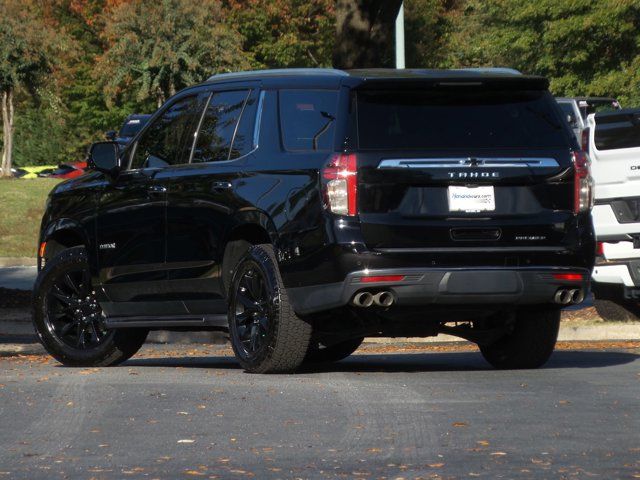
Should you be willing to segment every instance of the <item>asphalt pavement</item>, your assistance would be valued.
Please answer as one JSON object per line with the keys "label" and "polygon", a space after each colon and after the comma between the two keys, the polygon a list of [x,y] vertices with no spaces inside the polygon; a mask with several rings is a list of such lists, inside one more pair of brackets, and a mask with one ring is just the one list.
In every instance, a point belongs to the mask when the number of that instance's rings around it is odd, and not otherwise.
{"label": "asphalt pavement", "polygon": [[0,478],[23,479],[88,478],[384,478],[393,479],[432,478],[595,478],[640,478],[640,349],[557,351],[545,369],[529,371],[492,371],[476,351],[406,354],[360,354],[333,365],[307,369],[296,375],[250,375],[241,371],[225,349],[198,350],[172,347],[145,347],[140,355],[119,367],[96,369],[67,369],[44,357],[0,358]]}

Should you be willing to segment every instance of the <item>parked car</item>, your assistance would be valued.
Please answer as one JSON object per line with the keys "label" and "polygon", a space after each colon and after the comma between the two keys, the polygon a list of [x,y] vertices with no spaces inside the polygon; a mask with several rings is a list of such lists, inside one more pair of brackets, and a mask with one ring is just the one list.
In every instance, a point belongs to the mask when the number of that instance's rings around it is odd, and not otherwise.
{"label": "parked car", "polygon": [[594,304],[599,314],[607,320],[637,319],[640,315],[640,209],[640,109],[624,109],[619,111],[598,113],[588,116],[589,136],[589,147],[595,184],[595,205],[593,211],[594,224],[599,245],[599,253],[593,275]]}
{"label": "parked car", "polygon": [[78,177],[83,174],[84,174],[87,167],[87,162],[75,162],[69,163],[60,164],[57,168],[44,170],[38,173],[38,177],[52,178],[69,179]]}
{"label": "parked car", "polygon": [[353,353],[367,336],[430,336],[445,332],[478,343],[485,358],[497,368],[535,368],[545,363],[555,347],[562,307],[583,301],[594,262],[595,242],[590,212],[592,199],[589,165],[549,91],[547,79],[502,71],[356,70],[295,69],[216,75],[203,84],[183,90],[164,105],[120,155],[115,142],[94,143],[89,157],[94,173],[59,184],[52,192],[42,221],[38,279],[34,291],[34,322],[42,344],[57,359],[67,365],[110,365],[126,360],[140,348],[149,329],[228,330],[237,360],[249,372],[290,372],[306,361],[337,361]]}
{"label": "parked car", "polygon": [[53,171],[57,167],[48,165],[46,166],[26,166],[19,169],[20,171],[17,172],[19,176],[18,178],[25,179],[33,179],[38,178],[40,173],[44,172],[48,172]]}
{"label": "parked car", "polygon": [[573,131],[581,147],[586,150],[586,146],[588,141],[587,122],[587,116],[593,113],[603,111],[618,110],[622,107],[616,99],[607,97],[562,97],[556,99],[566,116],[566,119]]}
{"label": "parked car", "polygon": [[148,121],[151,116],[150,114],[130,114],[125,120],[119,131],[110,131],[106,133],[107,140],[114,141],[122,147],[126,146],[144,126]]}

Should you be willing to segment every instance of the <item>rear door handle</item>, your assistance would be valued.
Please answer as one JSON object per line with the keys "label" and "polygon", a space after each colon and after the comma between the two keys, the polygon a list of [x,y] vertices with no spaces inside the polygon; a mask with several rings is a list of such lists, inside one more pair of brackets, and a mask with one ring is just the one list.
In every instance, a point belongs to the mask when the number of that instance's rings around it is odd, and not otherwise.
{"label": "rear door handle", "polygon": [[216,190],[225,190],[230,189],[234,186],[229,182],[223,181],[219,181],[217,182],[213,182],[212,184],[212,188]]}
{"label": "rear door handle", "polygon": [[167,188],[165,186],[161,185],[152,185],[150,186],[149,186],[147,191],[150,193],[155,194],[160,194],[165,193],[167,192]]}

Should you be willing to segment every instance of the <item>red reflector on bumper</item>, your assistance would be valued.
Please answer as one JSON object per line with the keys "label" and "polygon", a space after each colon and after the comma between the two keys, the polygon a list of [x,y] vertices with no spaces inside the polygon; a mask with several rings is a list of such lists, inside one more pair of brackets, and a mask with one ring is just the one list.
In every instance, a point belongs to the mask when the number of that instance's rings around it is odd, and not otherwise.
{"label": "red reflector on bumper", "polygon": [[558,274],[553,274],[553,278],[557,280],[576,281],[581,281],[583,280],[583,276],[582,274],[574,273],[556,273]]}
{"label": "red reflector on bumper", "polygon": [[396,282],[404,280],[405,276],[403,275],[383,275],[379,276],[375,276],[361,277],[360,282],[364,283],[387,282]]}

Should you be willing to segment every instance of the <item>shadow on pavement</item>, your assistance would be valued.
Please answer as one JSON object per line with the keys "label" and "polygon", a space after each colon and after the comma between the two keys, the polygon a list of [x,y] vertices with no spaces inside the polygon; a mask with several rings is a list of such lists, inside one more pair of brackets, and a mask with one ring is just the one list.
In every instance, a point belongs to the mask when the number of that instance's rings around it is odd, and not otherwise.
{"label": "shadow on pavement", "polygon": [[[425,372],[456,371],[479,371],[492,369],[477,352],[463,352],[459,353],[429,353],[411,354],[355,355],[338,363],[304,365],[298,372],[308,374],[334,372]],[[619,351],[556,351],[543,369],[589,368],[601,368],[631,363],[640,358],[638,354]],[[223,357],[178,357],[143,359],[132,359],[123,364],[124,367],[172,367],[228,369],[241,369],[234,358],[227,356]]]}

